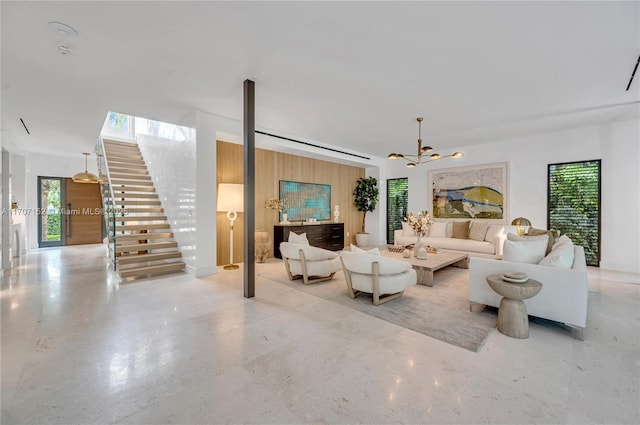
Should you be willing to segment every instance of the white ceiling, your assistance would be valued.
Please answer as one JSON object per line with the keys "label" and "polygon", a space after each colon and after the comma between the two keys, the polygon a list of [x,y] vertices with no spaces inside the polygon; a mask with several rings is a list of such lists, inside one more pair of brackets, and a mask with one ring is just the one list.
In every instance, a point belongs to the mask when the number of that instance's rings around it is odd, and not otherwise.
{"label": "white ceiling", "polygon": [[[640,2],[122,2],[2,2],[2,143],[25,151],[78,153],[92,149],[108,109],[169,122],[180,122],[196,109],[236,119],[242,118],[242,81],[248,78],[256,82],[256,127],[378,156],[394,151],[411,154],[416,148],[417,116],[424,116],[423,135],[424,142],[442,150],[516,136],[640,117],[640,70],[630,90],[624,91],[640,52]],[[46,23],[58,20],[75,28],[79,36],[69,39],[70,56],[57,53],[57,36]],[[23,118],[32,135],[25,132],[19,119]]]}

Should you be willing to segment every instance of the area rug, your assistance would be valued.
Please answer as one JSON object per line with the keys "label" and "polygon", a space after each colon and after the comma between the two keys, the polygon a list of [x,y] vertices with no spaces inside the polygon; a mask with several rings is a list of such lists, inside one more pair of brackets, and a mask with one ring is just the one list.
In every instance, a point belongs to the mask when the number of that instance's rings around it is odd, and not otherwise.
{"label": "area rug", "polygon": [[479,351],[486,340],[496,327],[497,314],[495,309],[486,309],[480,313],[469,312],[468,289],[468,270],[450,267],[437,271],[434,278],[434,287],[429,287],[417,285],[406,290],[401,298],[374,307],[371,294],[363,294],[352,300],[348,295],[345,280],[342,272],[338,272],[332,280],[314,284],[304,285],[301,280],[289,281],[284,266],[280,263],[281,270],[276,267],[271,267],[258,275],[295,289],[345,306],[451,344],[475,352]]}

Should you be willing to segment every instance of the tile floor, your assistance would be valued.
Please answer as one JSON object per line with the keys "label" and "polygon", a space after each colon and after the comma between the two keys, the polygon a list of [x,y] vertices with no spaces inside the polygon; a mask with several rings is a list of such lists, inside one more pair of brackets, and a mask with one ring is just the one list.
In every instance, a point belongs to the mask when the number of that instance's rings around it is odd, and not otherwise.
{"label": "tile floor", "polygon": [[[589,319],[584,343],[571,338],[568,332],[553,326],[532,323],[530,339],[517,341],[495,331],[477,354],[258,277],[255,299],[243,299],[241,271],[224,271],[201,280],[182,273],[123,285],[109,269],[104,245],[33,250],[1,282],[1,424],[76,424],[353,423],[634,424],[640,423],[640,280],[638,275],[590,270]],[[257,273],[283,265],[274,259],[256,266]]]}

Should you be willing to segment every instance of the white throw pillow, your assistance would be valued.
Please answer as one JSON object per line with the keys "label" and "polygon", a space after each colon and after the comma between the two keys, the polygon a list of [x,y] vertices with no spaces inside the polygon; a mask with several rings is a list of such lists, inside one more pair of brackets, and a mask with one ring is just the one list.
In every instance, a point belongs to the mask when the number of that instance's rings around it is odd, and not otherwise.
{"label": "white throw pillow", "polygon": [[515,234],[511,233],[507,233],[507,239],[513,241],[526,241],[524,242],[533,241],[544,240],[547,244],[550,237],[546,234],[533,236],[519,236]]}
{"label": "white throw pillow", "polygon": [[553,245],[552,247],[552,251],[557,248],[557,247],[566,243],[570,243],[573,244],[573,243],[570,238],[566,235],[563,235],[559,237]]}
{"label": "white throw pillow", "polygon": [[309,245],[308,239],[307,238],[306,233],[299,234],[299,235],[292,231],[289,234],[288,242],[291,243],[301,244],[305,245]]}
{"label": "white throw pillow", "polygon": [[376,247],[369,250],[365,250],[358,247],[352,244],[350,246],[351,248],[351,252],[355,252],[364,253],[372,255],[380,255],[380,249]]}
{"label": "white throw pillow", "polygon": [[568,241],[557,246],[545,257],[537,264],[542,265],[557,267],[570,268],[573,266],[574,256],[574,246],[571,240]]}
{"label": "white throw pillow", "polygon": [[409,223],[405,222],[401,222],[402,226],[402,235],[405,236],[415,236],[416,234],[413,228]]}
{"label": "white throw pillow", "polygon": [[508,239],[504,242],[503,255],[503,260],[505,261],[534,264],[538,264],[545,256],[547,241],[546,239],[533,239],[529,241],[516,241]]}
{"label": "white throw pillow", "polygon": [[484,241],[488,228],[488,224],[474,221],[472,221],[470,226],[469,235],[469,239],[480,241]]}
{"label": "white throw pillow", "polygon": [[485,241],[489,242],[494,243],[496,238],[504,233],[504,226],[502,225],[489,225],[485,237]]}
{"label": "white throw pillow", "polygon": [[434,222],[430,229],[429,235],[433,237],[447,237],[448,224],[450,224],[447,222]]}

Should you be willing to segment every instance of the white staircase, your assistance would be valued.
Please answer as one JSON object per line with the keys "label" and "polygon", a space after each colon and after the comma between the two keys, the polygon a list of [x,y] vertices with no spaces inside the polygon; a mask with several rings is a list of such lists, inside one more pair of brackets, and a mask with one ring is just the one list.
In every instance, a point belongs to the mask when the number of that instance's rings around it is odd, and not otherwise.
{"label": "white staircase", "polygon": [[105,209],[113,209],[116,213],[108,218],[109,235],[117,270],[122,278],[134,278],[171,272],[183,271],[185,264],[181,260],[181,255],[160,201],[137,144],[132,143],[104,140],[103,145],[111,188],[107,186],[102,190]]}

